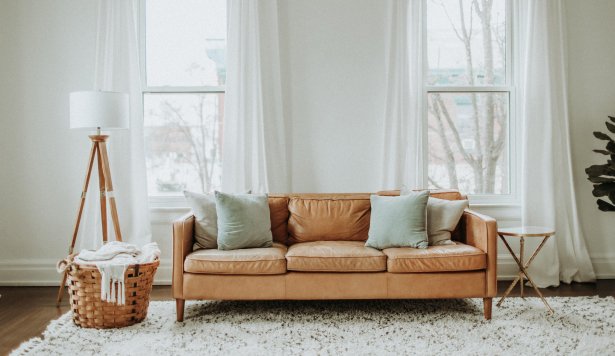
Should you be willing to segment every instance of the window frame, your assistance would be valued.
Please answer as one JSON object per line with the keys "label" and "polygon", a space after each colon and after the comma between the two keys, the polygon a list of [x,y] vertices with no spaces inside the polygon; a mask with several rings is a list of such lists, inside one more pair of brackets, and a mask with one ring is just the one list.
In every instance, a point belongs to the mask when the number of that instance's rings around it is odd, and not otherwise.
{"label": "window frame", "polygon": [[[146,11],[146,0],[139,0],[139,18],[138,38],[141,85],[142,107],[141,107],[143,118],[145,118],[145,96],[151,94],[218,94],[226,92],[226,85],[214,86],[148,86],[147,81],[147,65],[146,34],[146,24],[147,20]],[[181,193],[176,195],[150,195],[148,189],[148,200],[151,208],[184,208],[188,206],[184,197]]]}
{"label": "window frame", "polygon": [[521,180],[520,174],[521,166],[521,122],[519,115],[516,85],[519,81],[518,35],[514,32],[517,27],[518,12],[516,0],[506,0],[506,50],[505,85],[493,86],[457,86],[427,85],[427,80],[429,68],[428,55],[428,36],[427,25],[428,21],[427,6],[427,0],[422,0],[422,6],[421,36],[423,59],[422,78],[423,78],[421,107],[422,115],[422,140],[425,144],[423,148],[423,175],[420,179],[424,186],[428,187],[428,168],[429,164],[428,141],[428,97],[430,93],[508,93],[508,128],[507,132],[509,163],[509,194],[466,194],[474,206],[518,206],[520,202]]}

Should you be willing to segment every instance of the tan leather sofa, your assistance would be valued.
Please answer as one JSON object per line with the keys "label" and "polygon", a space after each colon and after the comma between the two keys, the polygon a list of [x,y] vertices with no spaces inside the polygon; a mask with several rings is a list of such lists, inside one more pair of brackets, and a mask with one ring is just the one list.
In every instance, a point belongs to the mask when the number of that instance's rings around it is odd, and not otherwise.
{"label": "tan leather sofa", "polygon": [[[483,298],[485,319],[491,319],[492,298],[496,295],[496,242],[497,227],[494,219],[469,210],[465,211],[453,235],[456,245],[430,246],[426,249],[392,248],[381,251],[363,246],[368,236],[370,216],[370,194],[290,194],[286,195],[270,195],[269,200],[274,247],[225,251],[210,249],[193,251],[194,217],[190,214],[173,223],[173,270],[172,287],[177,309],[177,321],[183,321],[185,300],[314,300],[337,299],[400,299],[423,298]],[[431,196],[443,199],[454,200],[466,198],[456,191],[431,191]],[[382,195],[400,195],[397,190],[376,193]]]}

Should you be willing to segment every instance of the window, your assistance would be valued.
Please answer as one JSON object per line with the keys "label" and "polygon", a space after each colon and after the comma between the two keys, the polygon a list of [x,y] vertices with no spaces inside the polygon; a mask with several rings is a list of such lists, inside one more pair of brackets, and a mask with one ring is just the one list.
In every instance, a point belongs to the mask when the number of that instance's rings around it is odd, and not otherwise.
{"label": "window", "polygon": [[510,132],[515,130],[513,112],[514,92],[512,70],[511,2],[507,0],[426,0],[426,19],[425,42],[427,47],[424,103],[427,131],[427,167],[428,183],[431,188],[454,188],[485,200],[501,201],[513,197],[515,192],[515,178],[514,141]]}
{"label": "window", "polygon": [[220,188],[222,132],[223,128],[226,65],[226,0],[185,0],[179,7],[175,0],[143,0],[141,7],[141,31],[144,128],[148,192],[151,197],[180,195],[184,189],[207,192]]}

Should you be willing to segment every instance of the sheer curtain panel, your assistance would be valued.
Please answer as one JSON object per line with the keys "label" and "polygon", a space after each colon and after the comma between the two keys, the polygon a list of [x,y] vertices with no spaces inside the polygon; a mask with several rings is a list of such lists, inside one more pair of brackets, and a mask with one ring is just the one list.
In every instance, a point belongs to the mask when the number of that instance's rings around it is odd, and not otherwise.
{"label": "sheer curtain panel", "polygon": [[254,192],[288,192],[290,185],[285,139],[286,130],[283,114],[280,72],[278,24],[278,0],[228,0],[228,11],[227,75],[223,140],[222,177],[222,190],[230,192],[242,192],[250,189]]}
{"label": "sheer curtain panel", "polygon": [[568,110],[567,105],[566,50],[563,1],[559,0],[519,1],[519,16],[521,43],[522,82],[519,89],[522,106],[523,134],[522,175],[523,179],[522,198],[522,221],[524,225],[544,225],[555,228],[557,235],[549,240],[530,268],[530,273],[539,287],[558,286],[560,281],[567,283],[572,281],[587,282],[595,280],[595,275],[586,246],[585,238],[579,220],[572,171]]}
{"label": "sheer curtain panel", "polygon": [[[99,0],[96,61],[95,89],[107,91],[126,92],[130,97],[130,130],[111,131],[108,144],[112,176],[122,234],[125,241],[140,245],[151,241],[151,232],[148,202],[144,148],[144,141],[141,86],[138,39],[138,0]],[[95,180],[90,183],[84,219],[79,238],[82,248],[94,248],[102,243],[97,185]],[[109,229],[109,240],[115,240],[113,229]]]}
{"label": "sheer curtain panel", "polygon": [[386,57],[387,64],[386,81],[386,102],[383,137],[384,146],[381,184],[383,189],[397,189],[403,186],[412,189],[424,187],[423,176],[424,163],[423,156],[424,145],[422,108],[423,94],[423,46],[422,42],[423,0],[389,0],[388,21]]}

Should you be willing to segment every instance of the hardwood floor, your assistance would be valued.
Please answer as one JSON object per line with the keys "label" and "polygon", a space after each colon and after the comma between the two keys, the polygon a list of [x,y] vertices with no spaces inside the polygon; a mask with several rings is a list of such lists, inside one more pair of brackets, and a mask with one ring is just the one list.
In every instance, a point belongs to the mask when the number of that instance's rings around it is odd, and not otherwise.
{"label": "hardwood floor", "polygon": [[[62,304],[59,308],[55,306],[57,287],[0,287],[0,337],[0,355],[7,354],[22,342],[41,334],[50,321],[69,311],[66,295]],[[584,284],[574,283],[570,285],[563,284],[559,287],[543,289],[542,291],[545,296],[588,296],[597,295],[602,297],[607,296],[615,296],[615,280],[600,280],[594,284]],[[151,296],[151,300],[172,300],[170,286],[155,286]],[[499,296],[503,293],[510,283],[509,281],[499,281],[498,286]],[[526,287],[526,295],[534,296],[533,291]],[[510,295],[519,296],[518,286]]]}

